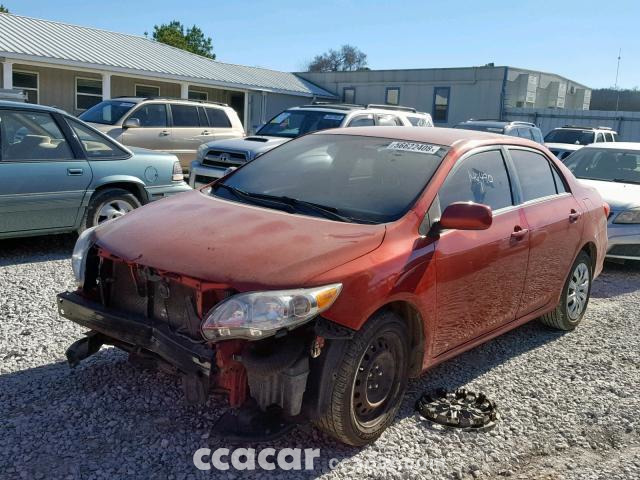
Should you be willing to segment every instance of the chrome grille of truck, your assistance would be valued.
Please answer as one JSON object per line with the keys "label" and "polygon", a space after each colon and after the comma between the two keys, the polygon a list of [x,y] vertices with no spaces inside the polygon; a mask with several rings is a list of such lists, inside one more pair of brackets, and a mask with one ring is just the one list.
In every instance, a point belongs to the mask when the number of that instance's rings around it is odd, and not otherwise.
{"label": "chrome grille of truck", "polygon": [[209,150],[206,154],[202,161],[203,165],[226,168],[232,166],[238,166],[246,163],[247,159],[246,154],[242,152],[230,152],[218,150]]}

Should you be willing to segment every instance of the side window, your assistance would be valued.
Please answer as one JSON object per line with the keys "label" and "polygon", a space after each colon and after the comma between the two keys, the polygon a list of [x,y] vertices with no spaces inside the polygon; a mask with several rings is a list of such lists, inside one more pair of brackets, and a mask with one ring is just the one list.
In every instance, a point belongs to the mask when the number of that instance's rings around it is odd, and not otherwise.
{"label": "side window", "polygon": [[209,122],[209,126],[216,128],[231,128],[231,123],[229,119],[224,110],[215,108],[208,108],[206,109]]}
{"label": "side window", "polygon": [[173,123],[173,127],[200,127],[200,122],[196,106],[172,104],[170,105]]}
{"label": "side window", "polygon": [[605,132],[604,134],[606,142],[614,142],[612,133],[608,132]]}
{"label": "side window", "polygon": [[612,133],[612,140],[613,142],[617,142],[618,140],[618,134],[616,133]]}
{"label": "side window", "polygon": [[513,205],[510,182],[502,153],[498,150],[491,150],[472,155],[464,160],[450,173],[439,192],[440,203],[443,211],[448,205],[457,202],[473,202],[487,205],[495,210]]}
{"label": "side window", "polygon": [[379,114],[378,117],[378,126],[403,126],[402,122],[399,118],[394,115],[386,114]]}
{"label": "side window", "polygon": [[370,126],[374,126],[375,124],[374,116],[371,114],[366,115],[361,115],[353,117],[347,126],[349,127]]}
{"label": "side window", "polygon": [[129,118],[137,118],[140,122],[140,127],[155,128],[163,128],[168,126],[167,117],[166,104],[161,104],[153,103],[144,105],[133,112]]}
{"label": "side window", "polygon": [[0,110],[0,143],[1,147],[0,158],[4,161],[39,160],[58,160],[73,159],[74,155],[66,139],[51,115],[51,114],[43,112]]}
{"label": "side window", "polygon": [[600,142],[604,142],[604,137],[602,133],[598,133],[595,141],[596,143]]}
{"label": "side window", "polygon": [[532,128],[531,132],[533,137],[533,140],[537,142],[538,143],[543,144],[544,142],[542,134],[539,128]]}
{"label": "side window", "polygon": [[552,172],[551,166],[547,158],[540,154],[527,150],[509,149],[515,168],[516,172],[519,178],[523,195],[523,201],[525,202],[556,194],[556,187]]}
{"label": "side window", "polygon": [[526,127],[519,127],[518,130],[518,136],[526,139],[533,140],[533,137],[531,133],[531,129]]}
{"label": "side window", "polygon": [[560,174],[554,166],[553,165],[551,166],[557,193],[560,194],[560,193],[564,193],[568,191],[566,187],[565,183]]}
{"label": "side window", "polygon": [[126,156],[127,153],[106,137],[92,130],[74,119],[67,118],[68,123],[79,139],[86,154],[88,159],[99,159],[120,158]]}

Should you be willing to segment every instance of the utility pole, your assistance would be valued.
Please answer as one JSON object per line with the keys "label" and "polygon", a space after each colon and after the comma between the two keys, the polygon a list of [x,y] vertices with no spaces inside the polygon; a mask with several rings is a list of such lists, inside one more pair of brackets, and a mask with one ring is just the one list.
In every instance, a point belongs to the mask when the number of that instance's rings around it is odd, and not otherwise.
{"label": "utility pole", "polygon": [[614,89],[615,89],[617,93],[616,102],[616,107],[615,111],[618,112],[619,106],[620,93],[618,87],[618,83],[619,71],[621,56],[621,48],[620,48],[618,57],[617,58],[617,63],[616,76]]}

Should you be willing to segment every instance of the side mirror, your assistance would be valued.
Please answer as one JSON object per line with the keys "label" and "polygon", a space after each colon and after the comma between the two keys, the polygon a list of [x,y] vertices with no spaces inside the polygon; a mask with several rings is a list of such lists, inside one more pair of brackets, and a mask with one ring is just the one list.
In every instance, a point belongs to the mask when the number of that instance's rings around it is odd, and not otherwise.
{"label": "side mirror", "polygon": [[130,117],[123,123],[123,127],[124,129],[131,128],[138,128],[141,126],[140,121],[138,118]]}
{"label": "side mirror", "polygon": [[489,228],[492,224],[492,211],[489,206],[481,204],[469,202],[457,202],[446,207],[440,219],[439,223],[440,229],[473,230],[484,230]]}

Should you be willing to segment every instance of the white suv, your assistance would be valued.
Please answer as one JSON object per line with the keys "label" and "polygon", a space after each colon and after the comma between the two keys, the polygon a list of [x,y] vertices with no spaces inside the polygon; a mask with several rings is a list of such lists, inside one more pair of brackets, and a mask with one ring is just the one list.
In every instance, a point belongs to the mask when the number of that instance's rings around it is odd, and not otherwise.
{"label": "white suv", "polygon": [[583,146],[595,143],[618,142],[618,133],[608,127],[587,127],[568,125],[563,126],[565,127],[556,128],[547,133],[544,139],[545,145],[558,159],[562,160]]}
{"label": "white suv", "polygon": [[408,107],[372,104],[365,106],[361,105],[316,103],[290,108],[280,113],[260,128],[255,135],[239,139],[222,140],[206,143],[199,148],[196,160],[191,163],[190,169],[189,184],[195,188],[209,183],[223,176],[229,167],[237,167],[282,144],[301,135],[320,130],[345,127],[380,126],[401,126],[432,127],[433,123],[430,115]]}

